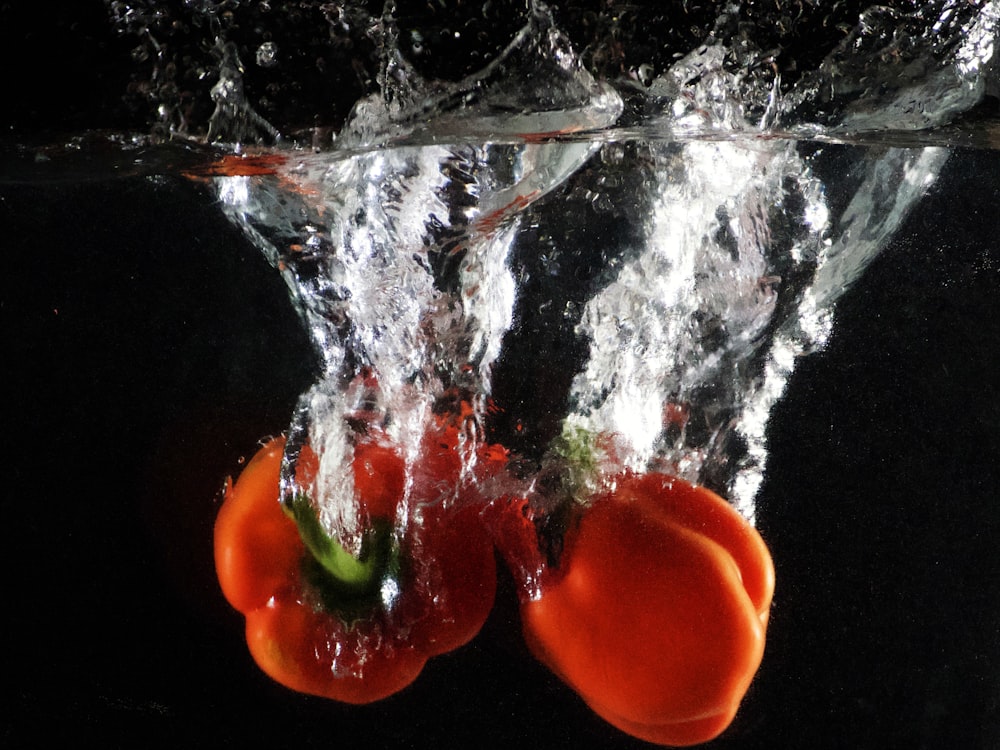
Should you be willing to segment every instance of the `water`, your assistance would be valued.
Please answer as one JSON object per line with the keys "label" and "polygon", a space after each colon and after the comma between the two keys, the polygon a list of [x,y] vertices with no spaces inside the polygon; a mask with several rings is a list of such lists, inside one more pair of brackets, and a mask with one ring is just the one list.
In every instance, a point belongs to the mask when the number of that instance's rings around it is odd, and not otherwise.
{"label": "water", "polygon": [[[379,417],[396,443],[414,446],[435,404],[456,388],[473,400],[481,429],[497,432],[525,458],[543,463],[549,442],[576,431],[612,437],[606,470],[657,468],[718,489],[750,516],[765,466],[767,417],[799,355],[822,346],[830,330],[834,303],[877,254],[944,163],[946,150],[830,146],[783,139],[678,141],[648,138],[564,143],[397,147],[345,157],[306,155],[274,168],[275,174],[215,178],[222,207],[284,275],[317,352],[323,379],[304,397],[298,418],[307,432],[316,430],[315,408],[330,422],[354,412],[373,393],[349,385],[376,375]],[[508,351],[525,353],[519,366],[546,367],[535,344],[521,340],[542,330],[549,346],[583,351],[560,366],[573,379],[541,401],[511,409],[508,394],[494,392],[495,367]],[[820,174],[835,163],[855,191],[834,215]],[[520,427],[514,435],[489,418],[489,409]],[[347,464],[342,455],[330,464],[332,473]],[[890,197],[881,194],[887,181],[898,186]],[[540,423],[562,421],[560,433]]]}
{"label": "water", "polygon": [[[599,486],[625,468],[675,473],[722,492],[751,520],[766,463],[766,420],[799,356],[822,346],[832,324],[833,306],[882,248],[942,167],[948,151],[938,146],[837,148],[820,144],[861,133],[918,131],[946,124],[983,98],[998,25],[998,7],[988,3],[956,25],[954,8],[944,3],[932,28],[906,40],[893,26],[901,16],[868,10],[856,31],[792,89],[782,92],[777,72],[769,80],[735,68],[719,17],[716,32],[638,92],[593,78],[546,7],[536,6],[507,47],[477,73],[452,81],[427,82],[391,45],[384,61],[382,91],[358,102],[330,151],[287,155],[261,175],[241,174],[238,159],[214,182],[224,209],[283,274],[321,360],[321,378],[299,404],[288,449],[287,493],[294,496],[298,446],[309,441],[324,445],[316,486],[308,488],[333,534],[355,539],[348,422],[360,398],[377,400],[378,419],[395,445],[416,446],[432,410],[455,389],[473,406],[473,441],[490,428],[487,411],[506,412],[510,407],[493,393],[493,367],[508,348],[520,347],[513,323],[534,331],[543,307],[563,308],[556,347],[571,339],[587,353],[563,366],[575,373],[565,392],[512,416],[532,445],[507,434],[527,487],[500,486],[496,492],[528,491],[566,441],[602,442],[601,470],[586,481]],[[224,62],[218,86],[229,92],[209,124],[245,111],[237,135],[257,117],[240,93],[242,76]],[[617,224],[629,239],[606,247],[590,238]],[[544,268],[530,272],[523,258],[546,257]],[[831,160],[843,171],[834,178],[820,176]],[[377,379],[376,393],[349,384]],[[622,119],[637,118],[631,131],[615,129]],[[385,22],[381,33],[395,40],[396,25]],[[555,435],[538,424],[561,424]],[[760,63],[752,52],[743,64]]]}
{"label": "water", "polygon": [[[442,80],[429,78],[430,62],[389,54],[371,64],[370,94],[337,126],[297,130],[261,104],[256,75],[280,73],[284,42],[227,48],[249,32],[239,13],[265,18],[262,4],[133,5],[129,23],[146,27],[138,47],[180,45],[185,34],[166,23],[188,13],[190,37],[213,42],[197,79],[211,105],[187,109],[157,80],[153,135],[87,133],[44,147],[17,144],[4,152],[5,223],[21,251],[10,277],[28,284],[15,295],[15,350],[29,365],[21,389],[34,397],[37,425],[24,431],[26,445],[54,444],[70,457],[96,435],[113,448],[93,472],[106,497],[97,516],[75,505],[53,533],[64,553],[21,542],[52,576],[81,557],[156,612],[199,644],[190,671],[222,693],[238,660],[238,633],[209,642],[144,582],[181,586],[185,608],[218,623],[213,581],[185,546],[210,528],[211,507],[196,504],[262,434],[291,429],[292,443],[322,445],[324,466],[313,489],[328,528],[349,542],[356,530],[344,478],[351,416],[362,404],[399,444],[412,447],[429,413],[463,400],[473,408],[466,449],[485,439],[510,446],[517,472],[490,492],[530,491],[544,471],[560,467],[560,446],[583,435],[602,436],[598,482],[623,465],[676,472],[718,489],[761,526],[775,550],[784,587],[758,697],[729,741],[733,746],[790,747],[843,739],[927,742],[961,730],[971,747],[988,747],[995,725],[995,628],[991,446],[987,425],[997,414],[990,360],[998,219],[983,196],[996,195],[997,125],[980,103],[995,86],[996,3],[938,3],[872,9],[820,59],[795,69],[714,11],[698,33],[672,30],[673,55],[634,59],[615,77],[567,37],[575,17],[538,11],[471,65]],[[414,732],[446,742],[488,730],[514,741],[543,736],[555,747],[575,733],[605,732],[527,661],[496,620],[485,641],[378,715],[374,743],[388,747]],[[88,610],[95,596],[119,615],[114,627],[86,618],[96,644],[116,639],[147,655],[162,677],[107,671],[97,655],[70,649],[63,658],[98,684],[99,701],[74,687],[73,725],[177,727],[221,700],[234,717],[256,700],[258,732],[300,731],[305,744],[323,742],[329,707],[294,707],[256,683],[223,699],[191,686],[169,652],[150,652],[137,604],[113,605],[113,590],[72,572],[74,605]],[[357,5],[328,5],[324,22],[404,51],[414,40]],[[202,486],[149,491],[141,522],[109,485],[164,481],[177,463],[180,473],[201,462]],[[526,716],[523,729],[415,717],[442,695],[462,710]],[[135,541],[135,526],[163,546],[165,565],[147,560],[139,543],[97,552],[79,537],[103,538],[102,517]],[[32,716],[55,693],[39,675],[26,680],[21,705]],[[924,326],[902,355],[885,329],[917,320]],[[883,698],[901,720],[862,738],[850,725],[875,725]],[[972,674],[966,715],[958,709],[956,673]],[[156,452],[161,469],[128,470],[128,458]],[[144,446],[144,423],[180,436]],[[49,633],[52,627],[22,615],[16,633]],[[820,639],[859,630],[853,651]],[[474,676],[513,670],[496,692]],[[374,731],[367,715],[340,718],[357,733]],[[844,720],[795,728],[808,711]],[[102,225],[92,192],[117,202]],[[857,593],[860,586],[890,602],[882,612]],[[756,4],[746,3],[744,22],[766,27]],[[889,369],[867,371],[851,353],[860,351]],[[24,510],[28,528],[43,528],[43,514]],[[38,477],[48,468],[35,456],[23,465]],[[550,714],[570,718],[564,734],[551,725]],[[89,402],[102,413],[72,421]],[[275,99],[293,96],[279,75]],[[962,171],[975,167],[980,183],[969,186]],[[234,652],[216,669],[209,654]],[[112,306],[108,290],[135,303]],[[107,342],[125,330],[123,352]],[[894,398],[923,401],[896,410]],[[857,683],[872,661],[878,675]],[[87,477],[85,458],[69,463]]]}

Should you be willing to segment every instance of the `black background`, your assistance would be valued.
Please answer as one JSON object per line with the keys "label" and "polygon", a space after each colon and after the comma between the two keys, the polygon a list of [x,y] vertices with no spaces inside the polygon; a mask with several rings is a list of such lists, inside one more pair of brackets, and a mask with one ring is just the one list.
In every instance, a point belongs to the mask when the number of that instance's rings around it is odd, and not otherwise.
{"label": "black background", "polygon": [[[430,748],[448,747],[645,748],[602,723],[527,654],[520,640],[514,594],[506,585],[481,637],[462,650],[432,661],[415,685],[378,705],[350,708],[288,692],[258,672],[244,649],[241,618],[221,599],[211,565],[211,528],[223,481],[264,436],[286,428],[294,400],[313,378],[309,349],[278,275],[223,217],[204,188],[177,178],[81,179],[0,184],[0,234],[5,260],[0,280],[6,400],[3,553],[4,718],[0,718],[0,742],[7,747],[35,747],[55,741],[100,740],[106,747],[179,746]],[[834,336],[825,350],[802,361],[773,417],[770,463],[759,503],[759,524],[776,560],[778,585],[765,662],[734,725],[714,746],[721,748],[994,748],[1000,745],[1000,231],[1000,156],[972,150],[957,152],[930,193],[867,274],[840,302]]]}
{"label": "black background", "polygon": [[[120,747],[148,736],[213,743],[270,738],[284,747],[319,746],[349,738],[374,748],[472,746],[488,733],[499,746],[636,747],[606,727],[529,657],[520,642],[513,593],[507,588],[482,636],[464,650],[433,661],[416,685],[375,707],[348,708],[288,693],[257,672],[244,649],[240,617],[224,604],[212,574],[211,527],[223,480],[264,436],[286,428],[295,398],[312,380],[311,355],[278,276],[225,220],[202,187],[175,179],[125,179],[5,186],[0,191],[0,232],[6,248],[2,303],[7,383],[4,620],[9,656],[4,678],[15,699],[1,724],[4,737],[94,737]],[[777,560],[778,589],[765,663],[736,723],[719,747],[994,747],[1000,737],[1000,519],[997,503],[1000,407],[1000,265],[997,156],[969,151],[953,156],[937,186],[866,276],[844,297],[828,349],[802,361],[773,419],[771,460],[760,502],[760,527]]]}

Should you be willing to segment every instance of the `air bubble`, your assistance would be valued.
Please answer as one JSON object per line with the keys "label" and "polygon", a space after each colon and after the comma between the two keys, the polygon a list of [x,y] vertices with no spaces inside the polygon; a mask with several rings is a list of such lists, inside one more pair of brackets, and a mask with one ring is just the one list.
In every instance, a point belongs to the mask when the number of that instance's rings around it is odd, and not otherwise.
{"label": "air bubble", "polygon": [[256,54],[256,61],[259,66],[266,68],[274,67],[277,63],[278,49],[277,45],[273,42],[269,42],[262,43],[258,48]]}
{"label": "air bubble", "polygon": [[635,74],[638,81],[644,86],[648,87],[652,84],[655,72],[654,66],[644,63],[636,69]]}

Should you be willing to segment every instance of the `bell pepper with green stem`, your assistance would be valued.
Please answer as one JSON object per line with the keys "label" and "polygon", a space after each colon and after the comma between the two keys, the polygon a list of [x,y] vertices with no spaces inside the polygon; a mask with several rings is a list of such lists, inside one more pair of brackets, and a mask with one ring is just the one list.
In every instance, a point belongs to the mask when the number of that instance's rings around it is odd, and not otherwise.
{"label": "bell pepper with green stem", "polygon": [[538,538],[553,535],[524,499],[508,505],[498,523],[501,548],[513,572],[524,579],[521,607],[523,634],[532,653],[576,692],[599,716],[630,735],[661,745],[688,746],[712,740],[729,726],[760,664],[774,585],[774,570],[770,555],[758,532],[726,501],[706,489],[662,473],[625,473],[613,478],[584,503],[567,497],[555,535],[558,543]]}
{"label": "bell pepper with green stem", "polygon": [[428,659],[459,647],[475,637],[492,608],[497,580],[492,545],[478,518],[478,508],[469,503],[421,502],[421,492],[438,491],[432,480],[457,485],[459,464],[448,432],[426,439],[422,470],[412,477],[408,498],[413,503],[408,522],[398,529],[394,523],[407,486],[406,464],[392,448],[366,439],[356,444],[352,468],[359,515],[366,527],[360,555],[353,555],[322,529],[312,505],[300,495],[286,509],[279,499],[279,476],[285,440],[271,439],[250,461],[235,484],[230,483],[215,526],[215,558],[219,583],[230,604],[245,616],[247,646],[260,668],[278,682],[297,691],[355,704],[369,703],[396,693],[414,681]]}

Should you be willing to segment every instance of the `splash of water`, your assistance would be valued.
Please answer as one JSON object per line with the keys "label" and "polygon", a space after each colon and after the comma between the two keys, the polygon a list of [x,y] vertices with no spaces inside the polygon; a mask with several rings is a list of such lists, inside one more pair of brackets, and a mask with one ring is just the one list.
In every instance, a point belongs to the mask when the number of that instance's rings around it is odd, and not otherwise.
{"label": "splash of water", "polygon": [[[799,356],[822,346],[830,330],[835,302],[881,250],[947,158],[942,148],[873,146],[836,151],[843,163],[835,180],[823,171],[830,153],[815,144],[850,140],[862,132],[920,130],[948,123],[979,101],[988,83],[1000,18],[1000,3],[940,1],[909,11],[871,8],[820,64],[787,86],[776,62],[732,23],[739,6],[723,11],[698,45],[656,76],[603,81],[589,71],[548,10],[536,2],[522,31],[483,69],[453,81],[427,80],[400,53],[389,14],[377,26],[385,47],[378,93],[358,101],[330,151],[280,151],[266,174],[232,174],[216,179],[222,206],[282,273],[315,344],[321,377],[302,399],[292,423],[285,490],[295,491],[295,461],[304,443],[319,449],[320,468],[310,492],[330,533],[360,544],[349,469],[351,421],[360,411],[416,464],[427,417],[455,392],[471,406],[475,427],[463,438],[473,445],[482,433],[496,369],[513,341],[544,329],[547,318],[524,305],[527,298],[565,306],[559,329],[586,353],[576,362],[520,361],[520,368],[568,367],[573,373],[558,421],[564,434],[609,435],[608,476],[623,467],[669,471],[721,490],[751,519],[766,463],[766,421]],[[237,86],[241,65],[221,66],[213,121],[236,137],[262,127]],[[600,247],[609,225],[627,227],[628,241]]]}
{"label": "splash of water", "polygon": [[[223,207],[283,273],[314,342],[322,377],[302,399],[289,436],[288,493],[297,491],[294,468],[299,449],[307,443],[320,455],[320,466],[308,495],[317,498],[322,522],[336,535],[360,544],[350,474],[351,444],[343,421],[365,405],[370,420],[397,446],[403,446],[411,466],[419,459],[420,437],[434,408],[457,391],[481,419],[490,390],[490,374],[512,320],[516,286],[508,261],[525,209],[563,183],[597,148],[589,142],[544,142],[533,134],[587,130],[611,125],[622,111],[618,96],[569,59],[563,36],[542,18],[535,18],[483,76],[434,89],[432,99],[404,105],[401,92],[361,101],[339,139],[340,151],[302,156],[282,164],[277,174],[226,176],[216,182]],[[511,74],[554,89],[547,109],[499,117],[519,101],[502,80]],[[480,143],[393,145],[425,127],[428,113],[435,113],[435,140],[448,133],[448,123],[480,133]],[[511,143],[490,142],[485,134],[507,133]],[[406,75],[408,90],[417,76]],[[476,455],[470,444],[464,454]]]}

